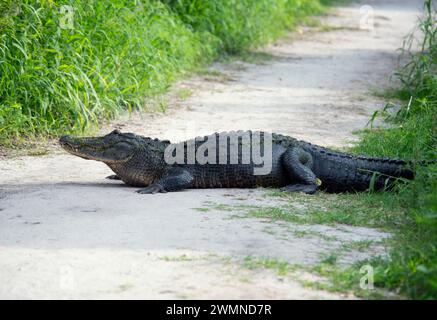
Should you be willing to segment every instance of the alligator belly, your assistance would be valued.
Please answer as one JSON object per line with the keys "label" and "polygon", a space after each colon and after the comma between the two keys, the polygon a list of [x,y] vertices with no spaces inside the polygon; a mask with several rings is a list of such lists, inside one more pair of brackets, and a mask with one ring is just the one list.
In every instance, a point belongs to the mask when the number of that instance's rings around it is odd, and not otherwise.
{"label": "alligator belly", "polygon": [[286,185],[288,181],[287,176],[281,168],[273,167],[270,171],[254,170],[254,166],[250,165],[243,165],[199,165],[195,170],[190,170],[194,178],[193,184],[193,188],[242,188],[265,187],[278,187]]}

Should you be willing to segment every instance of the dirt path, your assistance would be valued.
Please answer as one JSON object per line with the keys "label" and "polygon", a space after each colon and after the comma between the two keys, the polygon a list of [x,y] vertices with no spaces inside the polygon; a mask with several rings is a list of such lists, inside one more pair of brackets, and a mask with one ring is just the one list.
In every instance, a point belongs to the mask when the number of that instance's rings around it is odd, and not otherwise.
{"label": "dirt path", "polygon": [[[282,259],[294,264],[309,265],[316,263],[326,254],[351,241],[379,241],[388,235],[380,231],[367,228],[282,223],[243,216],[249,206],[281,205],[284,200],[271,197],[267,190],[190,190],[185,192],[153,195],[138,195],[133,189],[103,179],[111,171],[101,163],[84,161],[55,150],[52,154],[40,157],[26,157],[0,160],[0,298],[298,298],[342,298],[350,296],[319,291],[304,287],[297,277],[280,276],[272,270],[249,269],[244,262],[246,257]],[[322,22],[318,32],[313,29],[292,34],[264,50],[270,59],[257,64],[238,62],[213,66],[209,73],[181,82],[174,91],[178,99],[171,100],[167,115],[154,114],[116,121],[112,126],[150,136],[179,140],[216,131],[247,129],[260,129],[288,134],[322,145],[342,147],[354,138],[352,131],[363,127],[374,110],[386,103],[372,94],[372,90],[384,88],[396,64],[397,50],[402,44],[402,37],[413,28],[422,1],[377,0],[338,8]],[[376,253],[384,253],[384,248],[377,244],[366,251],[351,250],[342,257],[342,263],[346,264]],[[359,30],[363,4],[372,5],[374,12],[374,31]],[[296,207],[306,209],[301,196],[296,194]],[[313,275],[299,274],[300,279]],[[327,241],[325,236],[332,236],[333,241]]]}

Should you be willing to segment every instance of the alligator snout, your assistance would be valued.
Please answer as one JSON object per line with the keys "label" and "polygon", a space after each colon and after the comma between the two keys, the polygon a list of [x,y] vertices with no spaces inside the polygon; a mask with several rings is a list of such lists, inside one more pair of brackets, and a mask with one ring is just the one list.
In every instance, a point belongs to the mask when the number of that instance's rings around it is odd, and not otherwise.
{"label": "alligator snout", "polygon": [[59,139],[59,143],[62,145],[67,143],[67,142],[71,141],[71,137],[69,135],[65,135],[63,136]]}

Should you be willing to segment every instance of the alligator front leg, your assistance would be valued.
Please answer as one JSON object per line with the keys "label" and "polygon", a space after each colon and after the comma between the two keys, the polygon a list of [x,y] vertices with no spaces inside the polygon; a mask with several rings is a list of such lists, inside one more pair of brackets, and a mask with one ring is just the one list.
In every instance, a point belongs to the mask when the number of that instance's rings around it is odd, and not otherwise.
{"label": "alligator front leg", "polygon": [[319,187],[320,181],[313,172],[311,168],[313,163],[312,156],[301,148],[295,147],[287,150],[284,155],[282,160],[285,168],[289,174],[291,179],[296,184],[291,184],[285,187],[281,188],[281,191],[294,192],[303,192],[309,194],[314,194]]}
{"label": "alligator front leg", "polygon": [[194,178],[187,170],[180,168],[171,168],[165,176],[157,182],[152,184],[145,188],[136,191],[141,194],[149,194],[164,193],[168,192],[177,191],[188,188],[191,184]]}
{"label": "alligator front leg", "polygon": [[117,175],[110,175],[108,176],[104,179],[115,180],[121,180],[121,178]]}

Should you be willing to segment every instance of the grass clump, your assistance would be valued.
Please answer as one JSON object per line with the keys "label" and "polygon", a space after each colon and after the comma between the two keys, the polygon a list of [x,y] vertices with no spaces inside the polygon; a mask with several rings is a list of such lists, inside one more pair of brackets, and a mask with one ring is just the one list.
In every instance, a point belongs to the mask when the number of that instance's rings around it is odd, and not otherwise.
{"label": "grass clump", "polygon": [[309,198],[305,196],[290,194],[282,192],[281,197],[290,201],[291,205],[267,206],[247,208],[246,217],[266,218],[275,221],[284,221],[301,224],[347,225],[354,226],[371,227],[383,230],[391,230],[403,222],[402,216],[405,210],[397,201],[382,193],[331,194],[319,193]]}
{"label": "grass clump", "polygon": [[219,1],[188,0],[163,0],[172,11],[176,12],[181,19],[188,27],[197,32],[209,34],[216,39],[221,51],[230,54],[240,53],[250,47],[265,43],[279,36],[288,28],[295,26],[297,20],[309,15],[321,12],[321,6],[318,1],[308,0],[226,0]]}
{"label": "grass clump", "polygon": [[[303,280],[302,282],[305,286],[320,290],[324,290],[329,292],[348,293],[361,298],[368,299],[379,299],[390,298],[389,293],[377,287],[380,282],[379,274],[373,274],[372,278],[374,287],[367,288],[368,283],[367,280],[363,284],[363,276],[365,276],[368,267],[373,266],[364,262],[357,263],[351,266],[344,268],[339,267],[336,263],[336,254],[329,256],[324,261],[309,268],[308,271],[321,277],[324,281],[316,280]],[[397,295],[392,293],[392,298],[399,298]]]}
{"label": "grass clump", "polygon": [[[358,263],[351,266],[343,267],[338,266],[338,255],[334,252],[325,257],[318,263],[312,266],[306,265],[292,264],[282,259],[272,258],[259,258],[251,256],[244,257],[243,266],[251,270],[269,270],[273,271],[279,276],[287,276],[297,281],[306,287],[331,292],[346,294],[368,299],[379,299],[388,297],[387,292],[377,288],[369,288],[362,286],[363,282],[363,277],[368,269],[366,267],[371,266],[367,261]],[[372,278],[374,284],[378,284],[381,280],[377,274],[374,274]],[[367,285],[367,281],[363,284]]]}
{"label": "grass clump", "polygon": [[278,275],[283,276],[288,274],[296,270],[297,266],[289,264],[286,260],[274,258],[259,258],[251,256],[246,256],[243,262],[243,266],[251,270],[256,269],[270,269],[275,271]]}
{"label": "grass clump", "polygon": [[393,156],[417,160],[430,160],[435,162],[426,167],[417,165],[417,175],[415,180],[407,185],[399,186],[400,192],[384,196],[405,208],[405,215],[401,216],[403,222],[398,225],[389,260],[376,261],[372,265],[378,266],[376,274],[378,281],[376,285],[391,289],[395,288],[414,299],[437,299],[437,164],[435,163],[437,152],[437,37],[436,20],[437,12],[433,0],[425,0],[425,16],[419,23],[422,33],[422,40],[419,52],[410,51],[414,38],[409,37],[404,54],[409,56],[408,63],[397,73],[402,85],[399,91],[399,97],[404,98],[402,106],[395,113],[384,110],[375,116],[385,116],[385,120],[392,125],[388,128],[372,128],[362,132],[360,141],[354,149],[355,153],[363,153],[378,156]]}
{"label": "grass clump", "polygon": [[49,1],[33,0],[3,0],[0,4],[0,144],[14,144],[19,137],[47,136],[70,132],[81,132],[96,125],[103,119],[114,117],[119,111],[146,108],[148,100],[155,95],[165,92],[173,81],[185,73],[198,68],[221,55],[239,53],[275,38],[306,15],[320,12],[321,6],[318,0],[204,0],[200,1],[176,0],[53,0]]}

